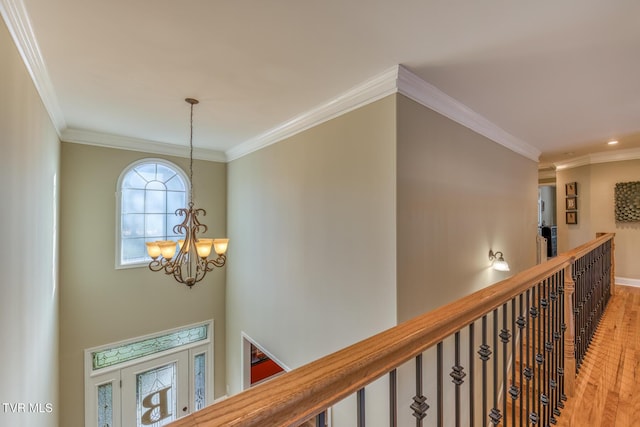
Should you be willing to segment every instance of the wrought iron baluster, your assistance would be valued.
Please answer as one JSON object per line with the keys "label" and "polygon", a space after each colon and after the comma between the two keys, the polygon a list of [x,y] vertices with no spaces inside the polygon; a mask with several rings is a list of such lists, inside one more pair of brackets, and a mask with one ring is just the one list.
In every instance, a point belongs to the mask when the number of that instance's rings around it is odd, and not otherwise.
{"label": "wrought iron baluster", "polygon": [[583,324],[581,329],[582,337],[581,343],[582,347],[582,361],[586,351],[587,339],[588,335],[587,331],[589,310],[589,291],[590,293],[589,284],[590,278],[589,276],[590,270],[589,266],[590,262],[588,254],[584,258],[585,265],[584,267],[584,271],[581,277],[582,281],[583,291],[583,303],[581,315]]}
{"label": "wrought iron baluster", "polygon": [[[519,330],[519,382],[519,390],[517,390],[518,394],[514,399],[519,398],[519,426],[523,427],[524,421],[523,413],[524,407],[522,395],[524,395],[522,392],[524,385],[523,371],[525,366],[524,355],[525,335],[525,328],[527,328],[527,317],[524,311],[523,303],[524,295],[520,294],[518,298],[519,300],[519,315],[517,323]],[[528,340],[528,332],[526,332],[527,338]]]}
{"label": "wrought iron baluster", "polygon": [[552,286],[553,290],[550,296],[552,307],[551,320],[551,328],[552,330],[551,337],[553,344],[553,348],[551,368],[551,379],[550,384],[551,390],[552,412],[550,419],[550,423],[554,424],[558,423],[556,417],[560,415],[558,407],[559,395],[558,383],[559,379],[558,377],[560,340],[561,336],[559,328],[559,294],[560,272],[556,272],[553,277]]}
{"label": "wrought iron baluster", "polygon": [[582,336],[581,344],[582,348],[581,360],[583,361],[586,354],[586,349],[588,342],[588,320],[590,308],[589,304],[590,302],[590,264],[591,258],[589,253],[584,257],[585,264],[584,271],[582,275],[583,289],[583,304],[581,316],[583,323],[581,330]]}
{"label": "wrought iron baluster", "polygon": [[605,278],[606,282],[605,293],[605,305],[609,305],[609,300],[611,297],[611,288],[614,284],[611,281],[611,270],[613,267],[611,264],[611,260],[613,248],[613,244],[610,239],[606,244],[606,255],[607,259],[606,264]]}
{"label": "wrought iron baluster", "polygon": [[450,374],[452,381],[455,385],[455,426],[458,427],[461,425],[460,414],[460,387],[463,383],[466,375],[463,368],[460,364],[460,331],[455,333],[454,340],[455,363]]}
{"label": "wrought iron baluster", "polygon": [[564,406],[564,402],[567,398],[565,388],[565,373],[566,375],[565,367],[565,336],[567,328],[565,313],[566,296],[565,291],[565,270],[562,270],[558,273],[560,274],[559,293],[559,315],[560,323],[559,327],[560,333],[560,346],[559,357],[560,361],[559,363],[558,374],[560,382],[558,407],[563,410]]}
{"label": "wrought iron baluster", "polygon": [[389,409],[390,413],[390,421],[389,423],[390,427],[397,427],[397,370],[395,369],[389,372],[389,397],[390,405]]}
{"label": "wrought iron baluster", "polygon": [[500,424],[501,416],[498,400],[498,363],[499,359],[498,336],[499,338],[498,329],[499,320],[498,315],[498,309],[494,309],[493,314],[493,348],[496,353],[493,359],[493,400],[492,407],[490,411],[489,417],[494,426]]}
{"label": "wrought iron baluster", "polygon": [[593,313],[593,292],[594,288],[593,284],[594,280],[594,273],[595,255],[593,251],[584,256],[588,260],[585,278],[585,287],[586,291],[585,296],[585,305],[583,313],[585,319],[583,345],[584,347],[583,352],[583,360],[589,345],[591,324]]}
{"label": "wrought iron baluster", "polygon": [[487,343],[487,316],[485,315],[482,319],[482,344],[478,353],[482,362],[482,425],[486,425],[487,421],[487,362],[491,355],[491,351],[490,347]]}
{"label": "wrought iron baluster", "polygon": [[541,318],[542,328],[542,345],[540,352],[542,355],[542,362],[541,366],[542,372],[542,386],[539,392],[542,406],[543,425],[548,425],[550,412],[549,407],[549,355],[551,350],[550,345],[551,345],[548,334],[549,330],[549,316],[550,312],[549,307],[549,296],[550,278],[546,278],[542,283],[542,295],[541,302],[542,314]]}
{"label": "wrought iron baluster", "polygon": [[527,326],[525,330],[526,336],[526,345],[525,349],[526,359],[526,364],[523,370],[523,374],[526,380],[526,411],[527,417],[530,417],[531,411],[530,400],[531,382],[533,375],[533,371],[530,364],[530,357],[532,345],[531,336],[531,329],[534,325],[531,315],[530,303],[531,289],[526,291],[526,301],[527,313],[526,311]]}
{"label": "wrought iron baluster", "polygon": [[415,357],[416,365],[416,394],[413,399],[413,402],[410,407],[414,410],[413,415],[416,419],[416,426],[421,427],[423,424],[423,420],[426,416],[426,413],[430,406],[426,402],[427,398],[422,394],[423,384],[422,372],[423,362],[423,355],[421,354]]}
{"label": "wrought iron baluster", "polygon": [[502,305],[502,328],[500,332],[500,339],[503,345],[502,346],[502,381],[503,385],[502,402],[502,415],[506,423],[507,409],[507,392],[506,388],[508,379],[508,361],[507,357],[508,353],[508,346],[511,337],[511,333],[507,326],[508,302]]}
{"label": "wrought iron baluster", "polygon": [[443,406],[444,408],[443,401],[443,343],[439,342],[437,345],[437,403],[438,407],[437,416],[437,426],[442,427],[443,425]]}
{"label": "wrought iron baluster", "polygon": [[573,264],[573,269],[572,273],[573,277],[574,285],[575,286],[572,299],[573,299],[574,323],[574,351],[576,363],[576,370],[579,370],[580,366],[580,358],[579,356],[580,352],[579,348],[580,340],[580,336],[579,332],[580,328],[579,321],[580,323],[580,305],[581,303],[579,277],[580,259],[576,259]]}
{"label": "wrought iron baluster", "polygon": [[357,391],[357,427],[365,427],[365,390],[366,389],[362,388]]}
{"label": "wrought iron baluster", "polygon": [[517,324],[516,315],[516,298],[511,299],[511,330],[514,331],[513,338],[511,341],[511,384],[508,393],[512,400],[511,401],[512,406],[511,415],[512,422],[511,423],[512,427],[515,427],[516,423],[516,400],[518,396],[518,390],[516,384],[516,364],[517,360],[516,343],[516,328]]}
{"label": "wrought iron baluster", "polygon": [[542,416],[542,401],[541,397],[542,393],[542,366],[544,359],[543,351],[544,347],[542,340],[542,320],[543,316],[541,312],[541,299],[543,299],[541,285],[539,282],[537,285],[538,299],[534,302],[537,306],[536,327],[536,348],[535,359],[537,371],[536,380],[534,381],[535,387],[536,404],[537,412],[536,424],[539,422]]}
{"label": "wrought iron baluster", "polygon": [[531,330],[532,337],[531,356],[531,365],[528,366],[531,376],[533,380],[531,384],[532,389],[531,392],[531,411],[529,414],[529,420],[533,425],[537,425],[539,418],[539,408],[537,404],[540,401],[536,397],[539,388],[537,384],[539,376],[539,372],[534,376],[535,368],[534,364],[537,362],[537,353],[536,353],[538,346],[536,343],[536,331],[539,330],[539,322],[537,325],[538,317],[538,301],[536,295],[536,286],[531,287],[532,295],[530,312],[532,332]]}
{"label": "wrought iron baluster", "polygon": [[474,380],[475,372],[475,353],[474,355],[475,347],[475,324],[472,322],[469,326],[469,384],[469,426],[474,427],[475,423],[475,378]]}
{"label": "wrought iron baluster", "polygon": [[574,281],[575,285],[574,298],[575,340],[575,350],[576,368],[578,372],[580,368],[583,354],[582,349],[582,345],[584,329],[583,325],[584,287],[583,279],[584,275],[583,273],[584,257],[574,260]]}

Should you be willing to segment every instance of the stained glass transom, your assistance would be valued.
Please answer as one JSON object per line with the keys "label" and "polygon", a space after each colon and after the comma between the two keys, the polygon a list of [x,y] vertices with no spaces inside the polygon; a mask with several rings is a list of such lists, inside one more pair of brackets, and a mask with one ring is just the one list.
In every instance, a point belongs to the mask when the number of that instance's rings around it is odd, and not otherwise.
{"label": "stained glass transom", "polygon": [[97,390],[98,394],[98,427],[109,427],[113,426],[113,387],[111,383],[99,385]]}
{"label": "stained glass transom", "polygon": [[194,389],[195,393],[195,410],[199,410],[204,408],[206,404],[206,378],[205,374],[206,364],[205,353],[199,354],[194,357],[194,365],[195,385]]}
{"label": "stained glass transom", "polygon": [[145,243],[150,241],[178,239],[178,235],[173,230],[174,226],[179,224],[182,218],[178,217],[175,213],[177,209],[187,207],[187,178],[178,168],[159,160],[152,160],[135,164],[125,171],[119,182],[120,200],[120,265],[128,265],[148,262],[152,260],[147,255]]}
{"label": "stained glass transom", "polygon": [[208,324],[198,326],[151,338],[91,353],[92,358],[93,370],[97,370],[112,366],[164,351],[205,340],[208,338]]}

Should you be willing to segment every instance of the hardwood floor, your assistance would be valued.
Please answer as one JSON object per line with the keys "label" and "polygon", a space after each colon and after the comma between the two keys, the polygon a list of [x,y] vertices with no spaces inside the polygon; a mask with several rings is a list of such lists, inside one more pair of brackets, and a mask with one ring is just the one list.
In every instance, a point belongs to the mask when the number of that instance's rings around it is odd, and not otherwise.
{"label": "hardwood floor", "polygon": [[617,285],[615,293],[598,328],[576,381],[576,394],[566,402],[566,406],[558,420],[557,426],[568,427],[640,427],[640,288],[635,288]]}

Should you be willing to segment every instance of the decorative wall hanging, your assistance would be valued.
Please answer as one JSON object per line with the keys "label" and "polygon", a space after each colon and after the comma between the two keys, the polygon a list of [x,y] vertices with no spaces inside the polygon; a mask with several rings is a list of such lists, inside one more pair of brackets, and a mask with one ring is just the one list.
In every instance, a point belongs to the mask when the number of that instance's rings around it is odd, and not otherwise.
{"label": "decorative wall hanging", "polygon": [[640,181],[634,182],[615,183],[615,218],[616,222],[640,222]]}
{"label": "decorative wall hanging", "polygon": [[578,187],[577,182],[570,182],[565,185],[566,197],[566,224],[574,225],[578,223],[578,215],[577,211],[578,207],[578,202],[577,198],[578,194]]}

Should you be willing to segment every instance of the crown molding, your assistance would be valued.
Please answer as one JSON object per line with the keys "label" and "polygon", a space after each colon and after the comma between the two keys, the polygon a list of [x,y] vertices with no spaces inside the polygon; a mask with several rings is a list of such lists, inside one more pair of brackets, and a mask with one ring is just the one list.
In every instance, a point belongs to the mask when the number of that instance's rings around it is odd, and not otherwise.
{"label": "crown molding", "polygon": [[[166,143],[122,136],[83,130],[73,129],[66,129],[62,131],[61,140],[65,142],[84,144],[108,148],[113,148],[155,154],[189,158],[189,151],[187,146]],[[218,162],[226,162],[226,157],[224,152],[194,147],[193,153],[193,157],[197,159]]]}
{"label": "crown molding", "polygon": [[64,117],[60,107],[51,81],[32,28],[24,3],[20,0],[0,0],[0,12],[28,71],[39,95],[59,137],[66,126]]}
{"label": "crown molding", "polygon": [[640,148],[633,148],[631,149],[627,149],[604,152],[600,152],[578,157],[565,161],[554,163],[556,170],[563,170],[593,164],[612,162],[631,160],[636,160],[640,159]]}
{"label": "crown molding", "polygon": [[422,79],[404,67],[399,65],[398,86],[398,92],[460,124],[521,155],[538,163],[541,152],[536,148],[505,131],[468,107]]}
{"label": "crown molding", "polygon": [[392,94],[397,91],[397,78],[399,66],[395,66],[349,90],[343,94],[289,120],[273,128],[226,151],[228,161],[234,160],[260,149],[278,142],[339,116]]}
{"label": "crown molding", "polygon": [[566,161],[554,163],[555,167],[556,167],[556,171],[578,167],[591,164],[590,155],[585,155],[571,159]]}
{"label": "crown molding", "polygon": [[555,169],[539,169],[538,172],[538,179],[544,179],[542,180],[549,179],[555,179],[556,177],[556,173]]}
{"label": "crown molding", "polygon": [[270,145],[360,107],[394,93],[399,93],[421,104],[521,155],[537,162],[541,153],[538,149],[508,133],[471,109],[425,81],[401,65],[396,65],[333,99],[291,119],[262,134],[226,151],[227,160],[231,161]]}

